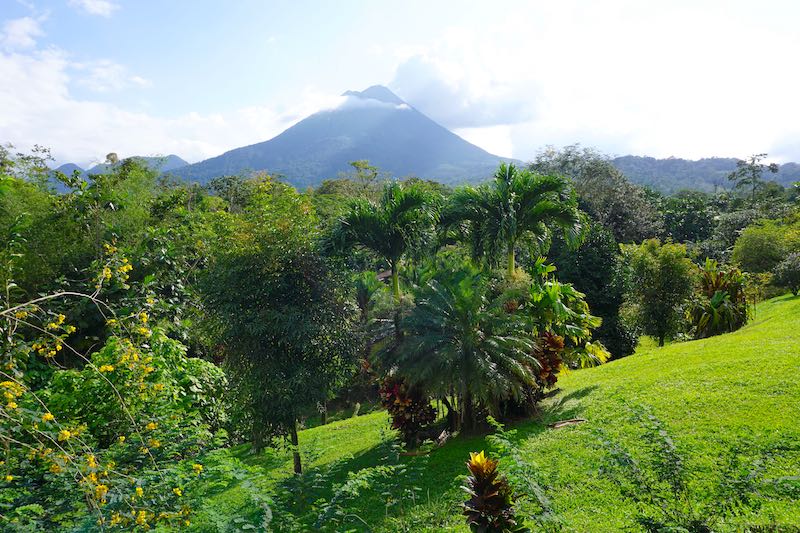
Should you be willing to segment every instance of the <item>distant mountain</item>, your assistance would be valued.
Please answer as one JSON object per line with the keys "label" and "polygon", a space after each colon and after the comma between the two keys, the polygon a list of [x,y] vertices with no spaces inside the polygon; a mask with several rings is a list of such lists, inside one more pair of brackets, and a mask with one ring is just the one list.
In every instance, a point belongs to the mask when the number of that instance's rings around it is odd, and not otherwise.
{"label": "distant mountain", "polygon": [[476,182],[489,177],[503,158],[493,155],[461,138],[413,108],[384,86],[373,86],[363,91],[347,91],[342,95],[347,98],[339,107],[313,114],[268,141],[232,150],[216,157],[178,169],[170,174],[203,184],[216,176],[263,170],[280,175],[298,188],[318,185],[322,180],[336,177],[339,173],[350,170],[349,162],[364,159],[396,177],[414,176],[435,179],[444,183]]}
{"label": "distant mountain", "polygon": [[[132,156],[131,158],[141,161],[150,169],[159,171],[163,173],[170,172],[186,166],[190,164],[175,154],[171,154],[166,156],[153,156],[149,157],[137,156]],[[93,166],[85,172],[89,175],[93,175],[102,174],[107,172],[115,165],[111,165],[103,163]]]}
{"label": "distant mountain", "polygon": [[72,176],[75,171],[78,171],[81,175],[85,173],[85,170],[79,166],[73,163],[66,163],[53,170],[60,172],[68,176]]}
{"label": "distant mountain", "polygon": [[[732,183],[726,178],[736,167],[737,158],[707,158],[696,160],[689,160],[677,158],[658,159],[654,158],[628,155],[613,159],[612,163],[632,181],[665,193],[673,193],[683,189],[691,189],[712,192],[716,189],[731,189]],[[772,180],[786,187],[800,180],[800,165],[796,163],[781,164],[778,174],[765,173],[763,177],[767,180]]]}

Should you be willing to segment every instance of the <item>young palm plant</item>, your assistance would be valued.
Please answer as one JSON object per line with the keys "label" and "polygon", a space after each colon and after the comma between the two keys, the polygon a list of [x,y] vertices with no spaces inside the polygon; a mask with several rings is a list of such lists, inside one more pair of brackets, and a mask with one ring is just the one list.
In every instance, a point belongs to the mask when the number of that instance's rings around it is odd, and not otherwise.
{"label": "young palm plant", "polygon": [[474,257],[486,259],[490,265],[500,264],[499,258],[505,255],[507,273],[510,277],[515,272],[515,251],[518,243],[522,238],[529,237],[539,244],[545,241],[551,228],[561,228],[568,243],[579,243],[586,226],[577,205],[577,200],[566,178],[552,175],[541,175],[526,169],[519,169],[515,165],[502,163],[497,171],[491,183],[477,187],[464,187],[455,192],[442,216],[442,227],[454,232],[471,246]]}
{"label": "young palm plant", "polygon": [[400,324],[405,334],[401,342],[382,351],[381,357],[386,368],[393,368],[412,385],[420,387],[431,395],[446,399],[450,396],[459,399],[460,415],[465,431],[474,429],[477,421],[476,407],[482,407],[496,415],[501,400],[521,396],[527,388],[535,384],[535,376],[540,366],[534,354],[536,345],[530,324],[523,314],[506,312],[500,301],[490,301],[486,282],[480,271],[469,265],[454,271],[443,271],[434,276],[416,295],[416,305]]}
{"label": "young palm plant", "polygon": [[362,199],[353,200],[349,209],[334,228],[330,237],[332,245],[339,250],[347,250],[357,247],[367,248],[388,262],[391,270],[392,290],[396,302],[400,300],[399,267],[401,261],[412,248],[423,246],[431,236],[438,217],[437,203],[435,198],[428,192],[416,185],[405,185],[394,181],[386,184],[381,198],[378,204]]}

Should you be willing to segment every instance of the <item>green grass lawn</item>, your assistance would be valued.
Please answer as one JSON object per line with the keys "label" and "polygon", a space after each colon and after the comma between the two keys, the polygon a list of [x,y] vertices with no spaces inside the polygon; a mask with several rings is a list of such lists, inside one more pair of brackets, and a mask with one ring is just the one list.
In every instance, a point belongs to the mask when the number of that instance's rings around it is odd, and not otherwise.
{"label": "green grass lawn", "polygon": [[[645,427],[650,415],[662,423],[669,441],[662,437],[654,446],[672,441],[685,473],[686,490],[675,496],[656,483],[668,509],[692,510],[719,531],[800,531],[800,317],[800,298],[785,296],[763,303],[749,325],[734,333],[710,339],[642,349],[634,355],[593,369],[572,372],[559,380],[559,390],[543,404],[539,418],[515,425],[515,440],[552,507],[552,530],[599,532],[643,529],[636,518],[648,514],[661,517],[655,507],[641,501],[648,487],[631,483],[632,475],[616,466],[620,451],[626,452],[646,476],[652,475],[669,452],[658,454],[647,443]],[[198,501],[192,527],[206,531],[235,530],[260,517],[264,496],[272,492],[292,501],[291,484],[306,483],[310,500],[321,498],[320,504],[294,501],[301,529],[315,530],[314,518],[325,512],[324,505],[352,471],[362,473],[344,490],[335,495],[349,516],[340,516],[335,530],[374,531],[467,531],[459,511],[464,497],[459,483],[469,451],[493,450],[484,437],[456,438],[427,456],[405,457],[395,462],[386,413],[378,412],[303,431],[300,436],[308,473],[301,481],[291,481],[291,458],[286,450],[271,450],[258,457],[247,454],[247,447],[216,451],[205,459],[209,478],[191,492]],[[755,479],[751,488],[739,492],[748,495],[747,505],[714,518],[724,502],[733,501],[737,481],[750,475]],[[215,481],[214,469],[228,469],[237,462],[236,481]],[[587,423],[549,430],[547,424],[572,417],[586,418]],[[520,515],[534,513],[539,507],[529,500],[520,503]],[[281,513],[276,513],[272,527],[290,526]]]}

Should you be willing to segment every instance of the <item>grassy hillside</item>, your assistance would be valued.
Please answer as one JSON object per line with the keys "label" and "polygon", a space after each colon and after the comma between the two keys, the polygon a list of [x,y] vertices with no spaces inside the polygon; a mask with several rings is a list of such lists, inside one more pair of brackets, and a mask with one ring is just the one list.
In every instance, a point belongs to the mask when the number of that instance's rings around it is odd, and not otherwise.
{"label": "grassy hillside", "polygon": [[[540,485],[551,505],[553,530],[596,531],[640,530],[636,517],[648,515],[661,519],[663,514],[646,502],[648,493],[663,498],[662,507],[707,518],[719,512],[722,502],[736,503],[738,494],[748,496],[746,504],[725,516],[708,520],[719,531],[786,531],[800,523],[800,299],[784,296],[761,304],[752,323],[738,332],[710,339],[642,350],[629,358],[561,377],[560,390],[545,403],[539,420],[517,424],[515,438],[523,461],[535,467],[532,480]],[[385,413],[375,413],[303,431],[300,446],[312,453],[304,480],[291,480],[291,459],[286,451],[273,451],[259,457],[248,456],[245,448],[217,452],[205,459],[208,477],[191,496],[200,499],[192,525],[199,530],[223,530],[223,524],[243,525],[258,518],[267,490],[296,501],[296,483],[304,483],[311,500],[330,501],[333,488],[347,479],[347,472],[359,472],[355,481],[336,493],[334,506],[296,504],[296,514],[304,517],[301,527],[314,530],[314,519],[319,515],[342,519],[336,530],[377,531],[466,531],[460,515],[460,480],[469,451],[493,450],[485,438],[457,438],[429,455],[393,461]],[[660,466],[663,471],[671,456],[681,459],[687,489],[672,493],[666,483],[633,483],[637,473],[619,467],[626,457],[636,463],[641,476],[653,478]],[[548,423],[574,417],[584,417],[588,422],[559,429],[547,429]],[[234,471],[240,482],[215,482],[214,469]],[[520,505],[521,511],[535,513],[539,506],[528,500]],[[272,524],[288,524],[280,512]]]}

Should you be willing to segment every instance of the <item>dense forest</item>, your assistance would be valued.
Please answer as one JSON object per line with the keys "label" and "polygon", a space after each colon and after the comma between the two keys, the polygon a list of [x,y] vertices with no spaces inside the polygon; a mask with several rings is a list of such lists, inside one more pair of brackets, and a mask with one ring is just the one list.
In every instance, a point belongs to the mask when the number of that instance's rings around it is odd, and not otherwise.
{"label": "dense forest", "polygon": [[[301,191],[266,173],[215,177],[203,186],[163,176],[145,161],[109,157],[108,165],[90,178],[50,171],[47,151],[15,153],[11,147],[0,150],[1,309],[0,412],[0,523],[5,531],[190,528],[210,485],[221,486],[245,475],[232,463],[206,464],[207,454],[245,444],[254,454],[288,445],[296,481],[291,490],[262,495],[254,523],[279,523],[277,530],[363,530],[346,521],[348,499],[313,500],[315,478],[307,473],[308,452],[297,433],[347,413],[385,409],[391,421],[386,434],[405,454],[442,444],[456,435],[481,435],[500,428],[498,448],[509,450],[501,425],[533,417],[564,374],[630,356],[641,341],[663,345],[736,331],[750,321],[756,302],[800,288],[800,224],[797,187],[766,181],[775,170],[760,154],[735,163],[716,192],[685,189],[663,194],[632,182],[610,156],[575,146],[545,152],[528,164],[499,164],[492,179],[474,186],[451,187],[431,180],[388,178],[367,161],[353,161],[351,173]],[[524,523],[514,512],[516,494],[536,492],[498,474],[498,463],[481,452],[469,457],[463,515],[474,531],[524,531]],[[667,517],[653,531],[683,531],[680,519]],[[370,482],[353,474],[348,491]]]}

